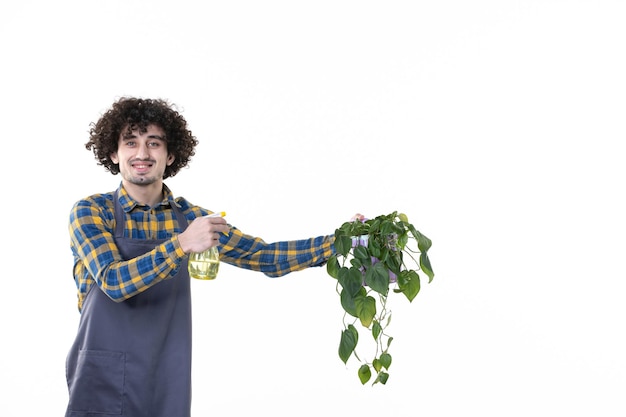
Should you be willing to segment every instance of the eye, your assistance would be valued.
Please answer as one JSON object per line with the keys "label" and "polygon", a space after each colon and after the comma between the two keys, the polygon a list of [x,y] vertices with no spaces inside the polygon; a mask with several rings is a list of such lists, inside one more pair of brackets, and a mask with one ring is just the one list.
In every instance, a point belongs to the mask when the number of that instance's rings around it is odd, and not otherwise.
{"label": "eye", "polygon": [[161,143],[158,141],[152,141],[148,143],[148,146],[153,148],[157,148],[157,147],[161,146]]}

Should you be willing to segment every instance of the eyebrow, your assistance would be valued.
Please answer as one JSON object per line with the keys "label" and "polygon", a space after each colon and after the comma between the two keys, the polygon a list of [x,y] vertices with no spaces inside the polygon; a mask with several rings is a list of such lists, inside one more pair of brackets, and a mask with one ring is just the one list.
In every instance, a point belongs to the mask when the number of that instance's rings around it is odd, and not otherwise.
{"label": "eyebrow", "polygon": [[148,138],[152,138],[157,139],[164,141],[166,141],[166,140],[165,136],[163,136],[154,134],[152,135],[148,135]]}
{"label": "eyebrow", "polygon": [[[125,140],[133,139],[138,137],[134,132],[123,134],[122,139]],[[165,136],[158,135],[154,134],[152,134],[147,136],[147,138],[152,139],[156,139],[164,141],[166,141],[166,140]]]}

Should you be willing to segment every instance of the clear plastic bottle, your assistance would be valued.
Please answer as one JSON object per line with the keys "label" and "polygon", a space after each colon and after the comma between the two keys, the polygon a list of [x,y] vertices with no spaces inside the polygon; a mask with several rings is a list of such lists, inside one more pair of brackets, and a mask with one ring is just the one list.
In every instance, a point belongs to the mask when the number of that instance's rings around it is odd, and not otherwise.
{"label": "clear plastic bottle", "polygon": [[212,280],[216,278],[219,268],[219,252],[216,246],[213,246],[206,251],[199,253],[191,253],[188,262],[188,268],[190,277],[202,280]]}
{"label": "clear plastic bottle", "polygon": [[[201,280],[212,280],[216,278],[219,268],[219,252],[216,245],[201,253],[190,253],[188,261],[188,269],[190,277]],[[205,217],[223,217],[227,214],[224,212],[217,212]]]}

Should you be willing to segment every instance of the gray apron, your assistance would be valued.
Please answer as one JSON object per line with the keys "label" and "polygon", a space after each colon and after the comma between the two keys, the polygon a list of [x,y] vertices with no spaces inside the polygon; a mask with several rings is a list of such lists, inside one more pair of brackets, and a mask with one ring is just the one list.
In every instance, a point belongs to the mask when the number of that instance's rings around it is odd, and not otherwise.
{"label": "gray apron", "polygon": [[[69,392],[69,401],[66,417],[122,416],[129,417],[190,417],[191,399],[191,310],[190,282],[186,259],[174,277],[160,282],[142,293],[119,303],[112,301],[94,284],[84,299],[77,336],[67,358],[66,369]],[[119,202],[116,190],[114,197],[116,226],[115,241],[124,261],[144,254],[164,241],[124,238],[124,212]],[[180,229],[185,230],[187,222],[179,208],[172,204]]]}

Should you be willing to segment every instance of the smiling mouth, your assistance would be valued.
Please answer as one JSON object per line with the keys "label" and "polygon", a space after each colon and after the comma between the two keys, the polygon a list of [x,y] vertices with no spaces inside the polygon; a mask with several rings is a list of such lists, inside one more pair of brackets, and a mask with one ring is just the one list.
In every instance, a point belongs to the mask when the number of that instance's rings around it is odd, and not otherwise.
{"label": "smiling mouth", "polygon": [[149,161],[138,161],[131,163],[131,165],[135,170],[140,171],[145,171],[149,169],[153,166],[153,163]]}

